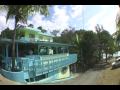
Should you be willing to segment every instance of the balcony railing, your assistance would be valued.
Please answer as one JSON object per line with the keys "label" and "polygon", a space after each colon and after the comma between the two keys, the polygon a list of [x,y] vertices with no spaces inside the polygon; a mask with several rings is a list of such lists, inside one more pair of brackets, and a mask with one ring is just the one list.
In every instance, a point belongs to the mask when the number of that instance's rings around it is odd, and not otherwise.
{"label": "balcony railing", "polygon": [[[25,57],[19,58],[16,59],[16,67],[18,71],[30,72],[32,72],[30,71],[35,72],[36,75],[40,75],[38,74],[49,72],[55,70],[55,69],[63,67],[71,64],[76,62],[77,60],[77,54],[56,54],[52,55],[30,55]],[[10,71],[11,69],[11,58],[6,58],[6,61],[4,62],[5,64],[5,69]]]}

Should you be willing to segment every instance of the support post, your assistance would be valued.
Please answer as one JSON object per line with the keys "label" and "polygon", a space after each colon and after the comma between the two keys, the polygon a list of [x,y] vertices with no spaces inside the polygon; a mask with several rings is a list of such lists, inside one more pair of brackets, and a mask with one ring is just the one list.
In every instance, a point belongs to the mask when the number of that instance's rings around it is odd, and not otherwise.
{"label": "support post", "polygon": [[69,53],[69,47],[67,47],[67,53]]}
{"label": "support post", "polygon": [[19,53],[17,52],[19,52],[18,47],[18,43],[16,43],[16,52],[17,56],[16,54],[17,58],[19,57]]}
{"label": "support post", "polygon": [[8,57],[8,49],[9,45],[7,43],[6,48],[6,57]]}
{"label": "support post", "polygon": [[58,47],[56,47],[56,54],[58,54]]}

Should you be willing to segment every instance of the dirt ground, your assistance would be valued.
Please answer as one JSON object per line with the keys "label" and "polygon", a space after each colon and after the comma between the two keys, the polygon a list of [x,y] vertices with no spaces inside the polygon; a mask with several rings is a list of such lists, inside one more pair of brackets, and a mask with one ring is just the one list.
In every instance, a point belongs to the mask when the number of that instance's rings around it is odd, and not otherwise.
{"label": "dirt ground", "polygon": [[[67,80],[55,83],[45,84],[46,85],[120,85],[120,68],[115,69],[111,70],[111,68],[110,64],[105,68],[103,68],[99,70],[100,69],[91,69],[87,71],[84,73],[79,73],[78,76],[69,80]],[[9,80],[5,78],[1,75],[0,76],[0,85],[21,85],[23,84],[19,83]],[[34,83],[34,85],[44,85],[39,83],[38,83]]]}
{"label": "dirt ground", "polygon": [[101,76],[100,75],[98,82],[97,80],[97,84],[102,85],[120,85],[120,68],[119,68],[112,70],[110,69],[112,68],[108,68],[105,70],[103,70]]}

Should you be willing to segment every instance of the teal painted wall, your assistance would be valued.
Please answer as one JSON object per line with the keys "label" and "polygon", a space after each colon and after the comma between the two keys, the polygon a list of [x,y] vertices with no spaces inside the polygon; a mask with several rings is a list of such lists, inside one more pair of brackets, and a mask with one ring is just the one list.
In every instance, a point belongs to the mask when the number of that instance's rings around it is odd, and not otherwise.
{"label": "teal painted wall", "polygon": [[7,71],[3,69],[2,68],[1,72],[3,76],[13,81],[22,82],[24,83],[25,82],[24,77],[24,72],[23,71],[19,72],[15,72]]}

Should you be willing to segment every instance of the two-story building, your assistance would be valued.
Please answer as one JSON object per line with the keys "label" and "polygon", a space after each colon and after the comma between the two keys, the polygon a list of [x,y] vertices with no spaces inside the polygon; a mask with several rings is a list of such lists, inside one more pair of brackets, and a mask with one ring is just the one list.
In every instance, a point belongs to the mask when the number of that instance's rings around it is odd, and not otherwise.
{"label": "two-story building", "polygon": [[59,79],[60,80],[64,78],[67,78],[71,76],[70,67],[70,65],[76,62],[77,60],[77,54],[70,54],[69,51],[69,47],[73,46],[71,45],[53,42],[53,36],[45,33],[43,33],[38,29],[27,27],[25,27],[18,30],[17,31],[17,38],[15,41],[15,46],[16,58],[15,62],[16,70],[14,71],[11,70],[12,64],[12,57],[11,53],[12,49],[12,40],[10,39],[4,38],[0,39],[0,41],[2,49],[2,56],[4,57],[2,60],[2,69],[1,74],[5,77],[9,79],[14,81],[26,83],[31,82],[29,83],[38,81],[41,82],[47,82],[57,80]]}

